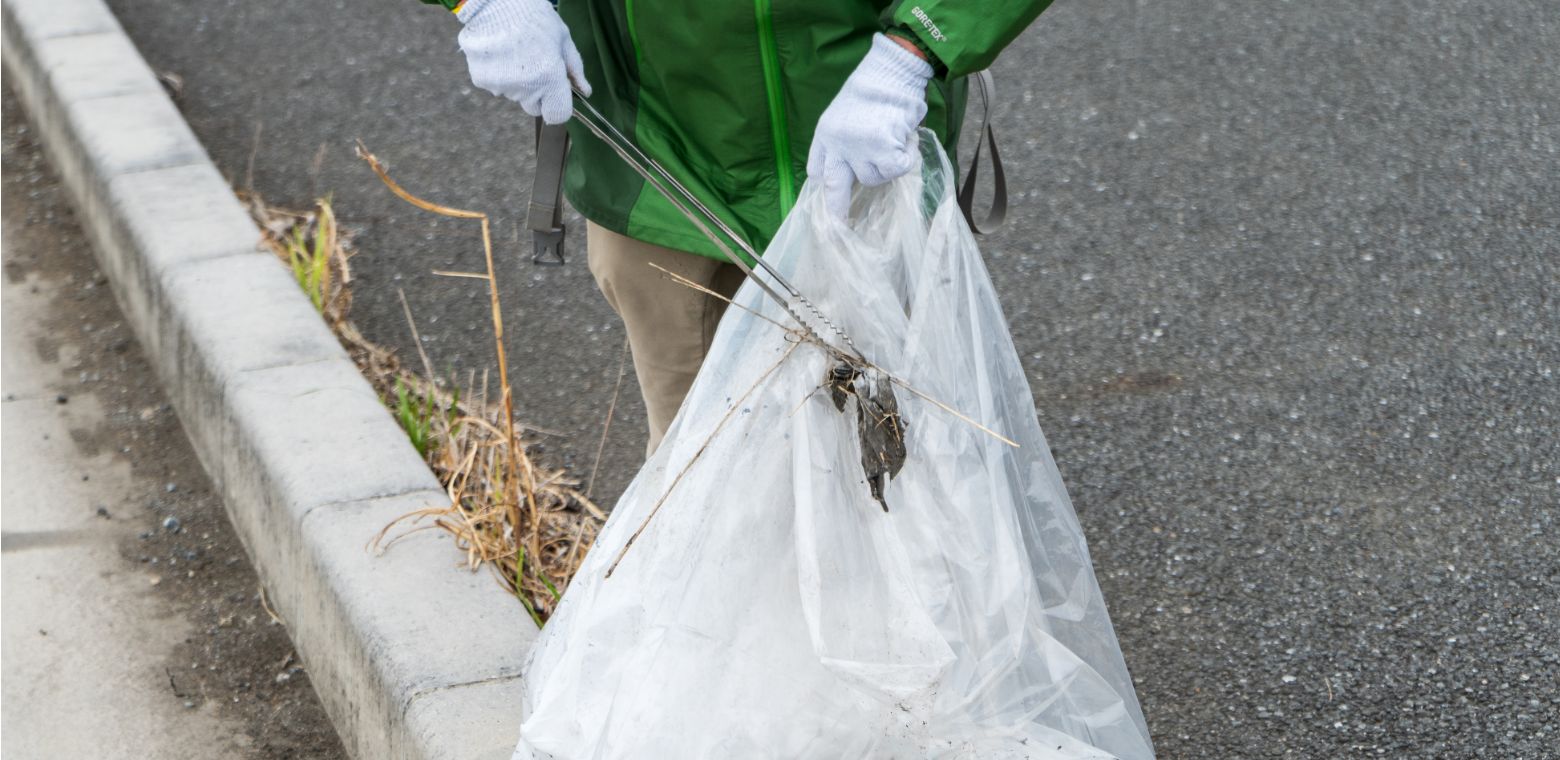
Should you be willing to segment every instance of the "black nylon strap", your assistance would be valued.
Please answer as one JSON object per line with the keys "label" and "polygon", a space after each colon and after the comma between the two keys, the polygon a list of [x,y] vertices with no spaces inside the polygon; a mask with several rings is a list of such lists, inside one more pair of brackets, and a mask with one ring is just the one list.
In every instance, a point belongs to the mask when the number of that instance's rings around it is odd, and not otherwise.
{"label": "black nylon strap", "polygon": [[[1008,198],[1005,174],[993,128],[990,122],[991,101],[994,96],[994,84],[990,70],[982,70],[971,77],[982,101],[980,130],[976,147],[967,175],[958,192],[957,201],[966,220],[973,232],[983,235],[993,233],[1005,223],[1008,204]],[[974,193],[979,176],[983,150],[989,150],[993,189],[991,207],[983,219],[977,221],[974,216]]]}
{"label": "black nylon strap", "polygon": [[564,265],[564,229],[562,223],[562,204],[561,191],[565,162],[569,146],[569,138],[565,125],[547,125],[538,117],[535,122],[536,130],[536,163],[526,225],[533,233],[534,250],[533,263],[543,265]]}

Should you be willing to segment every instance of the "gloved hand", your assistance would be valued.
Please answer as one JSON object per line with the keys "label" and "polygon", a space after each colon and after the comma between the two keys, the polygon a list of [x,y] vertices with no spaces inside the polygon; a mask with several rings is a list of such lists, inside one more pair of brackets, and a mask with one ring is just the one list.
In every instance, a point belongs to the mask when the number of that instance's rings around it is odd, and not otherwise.
{"label": "gloved hand", "polygon": [[547,124],[561,124],[569,119],[573,111],[570,78],[588,96],[591,89],[584,76],[582,60],[565,24],[548,0],[466,0],[456,15],[465,26],[459,36],[459,43],[466,56],[472,81],[477,87],[518,102],[527,114],[542,117]]}
{"label": "gloved hand", "polygon": [[827,206],[842,219],[848,215],[853,181],[872,187],[886,183],[912,170],[920,159],[916,130],[927,112],[926,87],[934,72],[929,63],[883,34],[876,34],[868,52],[819,119],[810,150],[807,168],[808,177],[822,180]]}

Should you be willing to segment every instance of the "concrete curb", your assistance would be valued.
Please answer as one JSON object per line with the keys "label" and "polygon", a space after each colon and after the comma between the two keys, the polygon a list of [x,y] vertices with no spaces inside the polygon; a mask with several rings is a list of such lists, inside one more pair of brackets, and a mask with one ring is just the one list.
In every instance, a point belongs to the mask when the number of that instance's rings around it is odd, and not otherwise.
{"label": "concrete curb", "polygon": [[447,503],[438,483],[282,266],[257,246],[260,233],[102,0],[3,0],[5,70],[75,204],[113,291],[162,382],[291,636],[349,753],[357,758],[508,758],[517,736],[521,662],[536,630],[523,611],[487,575],[461,571],[447,538],[425,530],[375,557],[367,545],[389,520],[414,509]]}

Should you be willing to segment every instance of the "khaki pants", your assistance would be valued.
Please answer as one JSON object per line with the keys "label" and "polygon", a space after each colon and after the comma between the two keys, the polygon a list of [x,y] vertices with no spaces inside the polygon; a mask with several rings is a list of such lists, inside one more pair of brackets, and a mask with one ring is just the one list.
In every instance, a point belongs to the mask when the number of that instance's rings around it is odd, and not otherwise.
{"label": "khaki pants", "polygon": [[729,297],[734,294],[744,279],[742,271],[733,264],[628,238],[592,223],[587,223],[587,252],[589,268],[606,299],[625,324],[636,373],[647,408],[649,428],[647,456],[656,449],[685,397],[708,351],[727,303],[681,284],[652,267],[651,263]]}

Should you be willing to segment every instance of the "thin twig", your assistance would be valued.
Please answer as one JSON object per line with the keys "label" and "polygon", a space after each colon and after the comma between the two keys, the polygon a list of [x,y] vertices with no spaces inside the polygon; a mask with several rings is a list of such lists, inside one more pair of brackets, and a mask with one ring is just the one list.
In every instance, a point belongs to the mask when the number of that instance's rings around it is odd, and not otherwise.
{"label": "thin twig", "polygon": [[625,337],[620,355],[620,361],[616,381],[598,445],[590,475],[586,485],[585,494],[587,498],[591,496],[615,412],[624,378],[626,374],[626,367],[630,346],[627,336]]}
{"label": "thin twig", "polygon": [[712,297],[716,298],[762,319],[789,333],[796,335],[805,340],[810,340],[826,350],[832,350],[831,347],[800,329],[787,326],[759,312],[744,305],[736,303],[732,298],[669,270],[650,261],[649,266],[662,272],[675,282]]}
{"label": "thin twig", "polygon": [[408,302],[403,289],[398,287],[397,292],[412,337],[430,384],[434,381],[434,375],[430,360],[425,351]]}
{"label": "thin twig", "polygon": [[[926,401],[951,414],[981,431],[1014,448],[1021,448],[1020,444],[994,431],[964,414],[936,399],[913,387],[909,383],[883,371],[885,376],[891,381]],[[868,366],[881,370],[868,362]]]}
{"label": "thin twig", "polygon": [[319,192],[318,189],[319,181],[328,152],[328,142],[321,142],[311,162],[309,171],[311,195],[318,196]]}
{"label": "thin twig", "polygon": [[793,343],[773,366],[767,369],[743,395],[735,401],[690,459],[674,478],[635,531],[627,540],[604,575],[609,579],[630,548],[647,527],[650,521],[664,504],[675,488],[698,460],[729,421],[737,410],[741,408],[749,396],[759,388],[775,370],[779,368],[801,343]]}
{"label": "thin twig", "polygon": [[433,270],[430,272],[434,275],[457,278],[467,278],[483,280],[489,279],[487,275],[481,273],[463,272],[440,270]]}
{"label": "thin twig", "polygon": [[259,600],[263,609],[273,621],[277,624],[285,626],[285,622],[281,616],[272,608],[268,600],[267,592],[263,583],[259,584]]}
{"label": "thin twig", "polygon": [[248,158],[246,170],[245,189],[252,193],[254,189],[254,169],[261,142],[261,137],[263,130],[263,122],[257,121],[253,132],[251,149]]}
{"label": "thin twig", "polygon": [[429,202],[411,194],[390,178],[385,168],[378,158],[368,151],[362,142],[358,141],[356,147],[357,155],[366,162],[378,177],[397,197],[421,209],[447,217],[486,220],[486,215],[480,212],[459,209]]}

